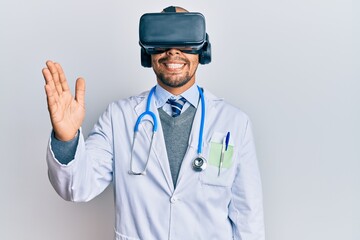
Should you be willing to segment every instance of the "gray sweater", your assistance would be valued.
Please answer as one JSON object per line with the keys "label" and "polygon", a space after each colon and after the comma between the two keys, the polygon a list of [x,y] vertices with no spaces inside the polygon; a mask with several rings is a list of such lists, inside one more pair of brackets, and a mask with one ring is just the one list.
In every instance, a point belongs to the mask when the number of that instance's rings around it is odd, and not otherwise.
{"label": "gray sweater", "polygon": [[190,107],[186,109],[183,113],[176,117],[169,116],[162,108],[158,109],[164,136],[169,163],[174,186],[175,188],[180,169],[183,159],[188,147],[188,142],[191,130],[194,117],[196,112],[196,108],[191,105]]}

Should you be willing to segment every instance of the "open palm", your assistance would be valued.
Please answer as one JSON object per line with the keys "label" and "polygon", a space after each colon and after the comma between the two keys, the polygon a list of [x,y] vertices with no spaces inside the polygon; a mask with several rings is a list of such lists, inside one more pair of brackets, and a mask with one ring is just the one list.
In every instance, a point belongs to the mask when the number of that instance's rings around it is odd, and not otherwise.
{"label": "open palm", "polygon": [[81,125],[85,116],[85,82],[83,78],[78,78],[76,82],[75,97],[72,96],[63,70],[60,64],[50,61],[46,62],[47,67],[42,70],[42,72],[46,82],[45,89],[47,97],[47,103],[51,121],[56,138],[63,141],[68,141],[73,139]]}

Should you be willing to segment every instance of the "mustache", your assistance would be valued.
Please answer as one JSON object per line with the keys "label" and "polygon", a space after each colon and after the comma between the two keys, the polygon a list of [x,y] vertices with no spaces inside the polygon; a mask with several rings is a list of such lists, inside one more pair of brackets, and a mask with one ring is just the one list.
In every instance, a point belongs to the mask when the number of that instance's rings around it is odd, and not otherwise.
{"label": "mustache", "polygon": [[166,56],[164,57],[159,59],[158,62],[161,63],[167,62],[170,61],[181,61],[187,63],[185,64],[189,64],[189,60],[185,58],[178,56],[174,57]]}

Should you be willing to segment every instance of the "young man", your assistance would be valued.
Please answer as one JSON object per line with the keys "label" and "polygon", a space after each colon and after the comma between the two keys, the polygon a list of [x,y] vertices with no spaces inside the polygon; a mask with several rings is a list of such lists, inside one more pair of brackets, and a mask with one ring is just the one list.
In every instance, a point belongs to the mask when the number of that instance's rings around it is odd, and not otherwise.
{"label": "young man", "polygon": [[[265,240],[264,230],[261,185],[250,122],[246,114],[196,85],[195,73],[202,55],[187,52],[178,47],[170,47],[160,52],[151,54],[151,65],[155,73],[157,84],[151,91],[110,104],[85,141],[81,131],[81,125],[85,115],[85,81],[81,78],[77,79],[75,97],[71,95],[65,76],[60,64],[48,60],[43,71],[46,83],[45,87],[53,132],[49,144],[47,157],[50,181],[60,196],[69,201],[89,201],[103,191],[110,182],[114,182],[116,213],[115,239],[182,239],[220,239]],[[176,12],[185,11],[181,8],[172,7]]]}

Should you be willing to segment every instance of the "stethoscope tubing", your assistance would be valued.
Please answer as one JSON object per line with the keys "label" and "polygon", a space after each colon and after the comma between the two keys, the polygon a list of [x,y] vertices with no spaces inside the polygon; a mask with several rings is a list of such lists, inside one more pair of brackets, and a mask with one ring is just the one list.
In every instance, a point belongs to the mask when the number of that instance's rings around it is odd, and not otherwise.
{"label": "stethoscope tubing", "polygon": [[150,105],[153,93],[154,93],[156,85],[150,90],[149,94],[146,107],[146,111],[141,114],[138,118],[135,124],[134,131],[135,133],[138,132],[139,127],[140,123],[143,120],[141,119],[147,115],[151,116],[151,117],[153,121],[153,132],[156,132],[157,130],[158,123],[157,122],[157,118],[154,112],[150,111]]}
{"label": "stethoscope tubing", "polygon": [[[150,91],[148,97],[146,106],[146,110],[139,116],[135,124],[134,129],[134,134],[131,153],[130,166],[129,174],[136,175],[145,175],[147,168],[153,143],[154,135],[157,130],[158,124],[156,115],[150,110],[151,100],[155,90],[156,86],[154,86]],[[134,149],[136,136],[139,130],[139,126],[143,118],[148,115],[152,118],[153,129],[150,146],[147,159],[143,171],[139,172],[135,172],[132,170],[133,156]],[[202,89],[198,85],[197,87],[199,92],[201,105],[201,116],[197,152],[198,156],[194,159],[193,164],[193,169],[196,171],[203,171],[206,167],[206,160],[202,156],[203,138],[203,134],[205,122],[205,101]],[[147,120],[151,122],[148,118]]]}
{"label": "stethoscope tubing", "polygon": [[197,152],[199,156],[202,154],[202,149],[203,137],[203,133],[205,122],[205,101],[202,89],[198,86],[197,87],[200,95],[201,105],[201,118],[199,134],[198,144],[198,148]]}

